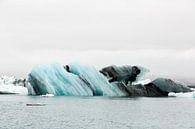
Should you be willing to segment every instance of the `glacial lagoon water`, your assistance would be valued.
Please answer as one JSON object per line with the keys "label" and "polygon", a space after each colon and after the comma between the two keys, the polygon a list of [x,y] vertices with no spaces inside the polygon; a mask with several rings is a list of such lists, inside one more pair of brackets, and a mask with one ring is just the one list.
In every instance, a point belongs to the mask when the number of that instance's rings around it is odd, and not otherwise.
{"label": "glacial lagoon water", "polygon": [[[136,98],[106,97],[52,97],[30,96],[0,95],[0,129],[195,129],[195,98],[176,98],[172,97],[156,98],[150,98],[140,97]],[[36,103],[44,104],[37,106],[27,106],[27,104],[38,104]]]}

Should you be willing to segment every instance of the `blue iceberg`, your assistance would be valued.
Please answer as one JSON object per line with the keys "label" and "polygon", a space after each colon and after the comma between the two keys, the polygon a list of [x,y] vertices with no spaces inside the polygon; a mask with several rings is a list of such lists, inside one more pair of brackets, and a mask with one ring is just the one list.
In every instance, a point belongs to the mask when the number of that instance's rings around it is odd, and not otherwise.
{"label": "blue iceberg", "polygon": [[[105,75],[94,67],[90,65],[85,65],[77,63],[68,64],[68,68],[56,63],[57,64],[39,65],[34,67],[28,77],[27,81],[27,85],[29,95],[48,95],[52,94],[58,96],[135,96],[156,97],[160,97],[167,96],[171,92],[177,93],[184,92],[193,92],[188,86],[177,83],[169,79],[162,78],[158,78],[152,81],[145,84],[137,83],[128,83],[128,84],[119,81],[109,82],[110,77]],[[143,76],[146,71],[144,68],[140,68],[142,72],[135,81],[137,81]],[[122,75],[122,72],[117,72],[118,76]],[[114,74],[117,71],[113,71]]]}
{"label": "blue iceberg", "polygon": [[78,63],[74,63],[69,65],[70,69],[71,72],[67,72],[67,71],[64,67],[59,64],[40,65],[33,68],[32,72],[29,75],[28,80],[30,84],[29,86],[28,84],[29,94],[32,95],[36,95],[53,94],[59,96],[63,95],[66,96],[125,96],[125,93],[124,93],[118,88],[116,83],[109,83],[107,78],[98,71],[95,67],[88,65],[83,65]]}

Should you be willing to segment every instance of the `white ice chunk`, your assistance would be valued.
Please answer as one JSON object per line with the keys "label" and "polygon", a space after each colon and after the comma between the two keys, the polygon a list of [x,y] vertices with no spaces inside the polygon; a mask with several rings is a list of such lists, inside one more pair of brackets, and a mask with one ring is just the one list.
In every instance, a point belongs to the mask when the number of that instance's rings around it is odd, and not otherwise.
{"label": "white ice chunk", "polygon": [[17,94],[24,95],[28,95],[28,89],[26,87],[20,86],[16,86],[12,84],[8,85],[2,84],[4,85],[0,85],[0,94]]}
{"label": "white ice chunk", "polygon": [[47,97],[54,97],[56,95],[52,94],[45,94],[47,95],[42,95],[40,96]]}
{"label": "white ice chunk", "polygon": [[195,98],[195,91],[191,92],[183,93],[177,93],[171,92],[167,95],[170,97],[184,97],[191,98]]}

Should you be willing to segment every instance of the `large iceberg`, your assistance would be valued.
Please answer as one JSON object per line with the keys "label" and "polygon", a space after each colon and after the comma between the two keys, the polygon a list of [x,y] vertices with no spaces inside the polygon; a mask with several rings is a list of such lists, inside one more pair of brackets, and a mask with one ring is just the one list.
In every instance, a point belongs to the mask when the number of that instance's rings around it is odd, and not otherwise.
{"label": "large iceberg", "polygon": [[127,84],[127,85],[122,82],[115,82],[109,83],[108,78],[102,74],[94,67],[90,65],[85,65],[77,63],[72,63],[74,64],[69,64],[70,69],[68,71],[64,67],[59,64],[40,65],[33,68],[32,72],[29,74],[28,81],[28,86],[27,84],[29,95],[42,95],[53,94],[59,96],[116,96],[138,96],[155,97],[168,96],[169,92],[179,93],[182,92],[191,92],[192,90],[188,87],[184,85],[174,82],[170,79],[158,78],[151,82],[147,80],[145,84],[143,80],[142,80],[132,84]]}
{"label": "large iceberg", "polygon": [[106,77],[99,72],[95,67],[88,65],[84,65],[76,63],[74,63],[69,65],[71,69],[71,72],[67,72],[64,68],[64,67],[59,64],[41,65],[35,67],[29,75],[28,82],[29,80],[30,85],[28,85],[29,93],[29,94],[34,95],[52,94],[56,95],[75,96],[125,96],[125,94],[120,90],[119,89],[115,83],[109,83]]}
{"label": "large iceberg", "polygon": [[[52,95],[61,96],[137,96],[152,97],[175,96],[194,96],[194,90],[189,88],[187,85],[176,82],[170,79],[162,78],[158,78],[152,81],[148,79],[143,80],[142,78],[146,72],[149,72],[146,68],[139,66],[141,73],[136,78],[133,83],[125,83],[125,81],[121,81],[117,80],[112,82],[109,82],[112,76],[108,76],[103,73],[95,68],[94,66],[75,63],[70,64],[65,67],[57,63],[55,64],[39,65],[34,67],[31,72],[26,79],[19,79],[13,76],[12,77],[4,76],[0,76],[0,94],[14,94],[31,95],[54,96]],[[114,66],[119,69],[116,75],[124,78],[124,69],[121,72],[120,68],[124,68],[123,66]],[[131,75],[128,69],[127,71],[127,76]],[[130,68],[132,66],[127,66]]]}

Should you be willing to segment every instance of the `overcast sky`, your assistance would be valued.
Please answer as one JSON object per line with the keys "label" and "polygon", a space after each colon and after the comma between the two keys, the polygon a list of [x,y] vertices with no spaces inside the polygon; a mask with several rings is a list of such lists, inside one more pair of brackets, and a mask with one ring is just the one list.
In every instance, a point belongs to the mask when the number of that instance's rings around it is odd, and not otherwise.
{"label": "overcast sky", "polygon": [[141,65],[149,68],[152,74],[164,76],[177,76],[195,78],[195,1],[191,0],[103,0],[18,0],[0,0],[0,75],[6,74],[10,75],[23,76],[28,74],[34,65],[38,64],[47,63],[58,62],[62,64],[70,63],[75,61],[94,65],[99,68],[111,64],[116,64],[120,65],[124,64]]}

